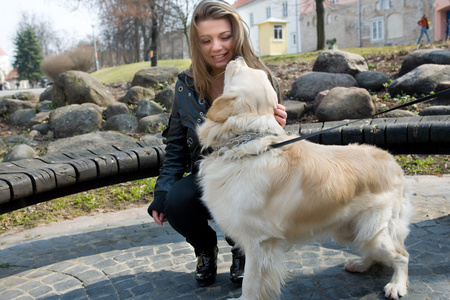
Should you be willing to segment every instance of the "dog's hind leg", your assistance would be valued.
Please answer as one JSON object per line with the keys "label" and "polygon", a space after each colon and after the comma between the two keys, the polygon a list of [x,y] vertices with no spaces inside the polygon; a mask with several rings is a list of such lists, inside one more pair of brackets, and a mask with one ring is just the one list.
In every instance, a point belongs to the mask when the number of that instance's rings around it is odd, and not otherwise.
{"label": "dog's hind leg", "polygon": [[274,239],[270,239],[249,247],[244,247],[246,255],[246,262],[244,274],[244,278],[242,288],[242,295],[240,299],[244,300],[271,300],[279,298],[281,291],[281,287],[284,283],[285,268],[284,264],[285,258],[285,253],[282,247],[280,240]]}
{"label": "dog's hind leg", "polygon": [[349,271],[361,272],[366,270],[376,261],[393,268],[394,272],[390,282],[384,287],[385,297],[391,299],[397,299],[407,293],[408,279],[408,269],[409,255],[403,246],[403,241],[393,240],[389,233],[389,229],[385,228],[380,232],[370,241],[361,246],[360,250],[364,253],[362,260],[347,263],[345,267]]}

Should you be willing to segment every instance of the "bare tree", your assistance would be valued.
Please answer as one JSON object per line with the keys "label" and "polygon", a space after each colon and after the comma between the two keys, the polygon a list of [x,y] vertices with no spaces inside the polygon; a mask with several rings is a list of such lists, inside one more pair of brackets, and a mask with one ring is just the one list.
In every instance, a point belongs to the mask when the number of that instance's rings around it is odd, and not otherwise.
{"label": "bare tree", "polygon": [[52,28],[54,28],[52,20],[39,18],[36,14],[29,14],[24,11],[21,15],[20,26],[19,25],[20,30],[24,29],[27,26],[31,26],[34,30],[41,44],[43,57],[53,54],[59,53],[69,48],[70,48],[70,41],[63,39],[59,33]]}
{"label": "bare tree", "polygon": [[305,7],[311,6],[315,6],[316,15],[317,21],[316,27],[317,41],[317,50],[325,49],[325,7],[331,6],[332,4],[331,0],[304,0],[304,1],[300,3]]}

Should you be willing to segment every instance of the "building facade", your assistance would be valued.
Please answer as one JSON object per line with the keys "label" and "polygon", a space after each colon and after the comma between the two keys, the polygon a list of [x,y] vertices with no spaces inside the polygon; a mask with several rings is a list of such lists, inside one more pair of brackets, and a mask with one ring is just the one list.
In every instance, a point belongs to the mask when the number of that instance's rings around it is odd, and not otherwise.
{"label": "building facade", "polygon": [[[450,24],[450,1],[446,0],[325,0],[325,39],[336,39],[338,48],[381,46],[386,45],[400,45],[415,44],[420,33],[420,28],[416,22],[425,14],[430,22],[429,33],[434,41],[448,40]],[[265,23],[271,17],[287,21],[284,25],[286,32],[285,36],[287,47],[287,54],[314,51],[317,47],[317,18],[315,8],[315,0],[237,0],[233,5],[244,20],[249,26],[249,31],[253,46],[258,53],[263,39],[270,40],[271,36],[259,34],[260,24]],[[276,55],[274,53],[263,55]]]}

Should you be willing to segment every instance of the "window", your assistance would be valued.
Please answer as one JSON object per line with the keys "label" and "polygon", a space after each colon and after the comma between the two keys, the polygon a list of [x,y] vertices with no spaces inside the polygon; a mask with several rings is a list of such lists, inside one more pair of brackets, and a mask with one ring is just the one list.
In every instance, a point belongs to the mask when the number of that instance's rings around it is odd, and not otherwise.
{"label": "window", "polygon": [[282,40],[283,38],[283,25],[274,25],[274,40]]}
{"label": "window", "polygon": [[376,3],[376,9],[379,10],[383,9],[386,10],[391,8],[391,0],[381,0]]}
{"label": "window", "polygon": [[374,41],[379,41],[384,39],[384,33],[383,35],[384,29],[383,31],[384,25],[383,19],[376,19],[378,20],[373,20],[371,23],[371,40]]}
{"label": "window", "polygon": [[296,33],[291,33],[291,44],[292,46],[296,46],[297,44],[297,40]]}
{"label": "window", "polygon": [[253,27],[254,25],[254,17],[253,13],[250,13],[250,17],[249,15],[250,19],[250,26]]}
{"label": "window", "polygon": [[283,18],[287,18],[288,16],[288,2],[283,2],[282,4]]}
{"label": "window", "polygon": [[269,6],[270,7],[266,7],[266,17],[267,19],[271,18],[271,7]]}

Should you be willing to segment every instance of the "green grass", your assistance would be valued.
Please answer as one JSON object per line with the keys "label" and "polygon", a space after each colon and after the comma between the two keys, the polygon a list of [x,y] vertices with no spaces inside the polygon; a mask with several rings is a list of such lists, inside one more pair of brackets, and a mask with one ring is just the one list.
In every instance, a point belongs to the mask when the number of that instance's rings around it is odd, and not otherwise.
{"label": "green grass", "polygon": [[[113,67],[102,69],[97,71],[90,74],[104,84],[109,84],[122,81],[131,82],[135,74],[142,69],[151,67],[150,62],[146,61],[147,62],[142,62]],[[158,60],[158,66],[162,66],[173,65],[177,66],[181,71],[189,67],[191,63],[191,59],[181,59],[177,60]]]}
{"label": "green grass", "polygon": [[[404,53],[409,52],[416,49],[416,45],[403,45],[399,46],[395,46],[373,47],[361,47],[349,48],[337,49],[340,50],[356,54],[363,56],[369,55],[384,54],[400,54]],[[304,53],[283,55],[262,57],[263,61],[268,64],[272,64],[287,63],[297,61],[308,63],[314,62],[319,54],[324,50],[319,51],[305,52]]]}
{"label": "green grass", "polygon": [[3,233],[13,228],[31,228],[52,222],[75,218],[75,217],[102,212],[115,211],[130,208],[134,206],[144,206],[151,202],[153,198],[153,193],[156,177],[148,178],[114,185],[55,199],[0,215],[0,233]]}

